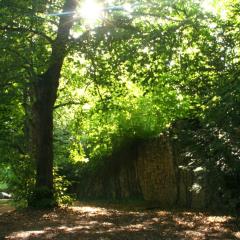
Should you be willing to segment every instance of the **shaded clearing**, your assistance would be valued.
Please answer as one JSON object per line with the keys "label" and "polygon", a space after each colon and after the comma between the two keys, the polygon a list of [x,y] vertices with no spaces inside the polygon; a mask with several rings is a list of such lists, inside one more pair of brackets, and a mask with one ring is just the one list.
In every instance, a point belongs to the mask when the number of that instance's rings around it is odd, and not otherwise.
{"label": "shaded clearing", "polygon": [[146,239],[224,239],[240,239],[240,226],[239,219],[232,216],[219,216],[198,212],[149,210],[147,211],[136,211],[118,210],[122,208],[100,207],[84,204],[78,206],[57,209],[53,211],[33,211],[29,210],[19,211],[10,211],[0,213],[0,239],[59,239],[57,240],[66,239],[82,240],[91,239],[107,240],[111,239],[118,240],[137,239],[141,240]]}
{"label": "shaded clearing", "polygon": [[0,200],[0,215],[3,213],[10,211],[13,211],[15,209],[12,205],[11,207],[11,200],[1,199]]}

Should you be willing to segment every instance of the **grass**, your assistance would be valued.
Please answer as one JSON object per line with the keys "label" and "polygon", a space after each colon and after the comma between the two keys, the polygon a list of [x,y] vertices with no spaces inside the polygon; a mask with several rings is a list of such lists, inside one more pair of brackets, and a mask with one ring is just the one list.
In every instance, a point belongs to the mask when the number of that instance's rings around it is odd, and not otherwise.
{"label": "grass", "polygon": [[11,199],[0,199],[0,205],[12,205],[12,201],[13,202]]}

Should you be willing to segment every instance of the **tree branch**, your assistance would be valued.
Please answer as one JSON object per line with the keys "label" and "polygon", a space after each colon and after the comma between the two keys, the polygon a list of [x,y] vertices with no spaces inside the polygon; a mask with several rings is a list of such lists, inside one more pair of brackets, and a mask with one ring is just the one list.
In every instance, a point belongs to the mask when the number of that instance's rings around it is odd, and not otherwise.
{"label": "tree branch", "polygon": [[[69,15],[61,15],[58,27],[57,36],[52,45],[52,53],[50,57],[48,70],[47,68],[46,72],[40,77],[47,78],[51,81],[53,81],[57,88],[58,87],[59,81],[59,80],[63,63],[66,53],[66,48],[67,44],[69,41],[69,36],[70,30],[73,25],[73,16]],[[63,12],[71,11],[75,11],[75,10],[77,6],[77,0],[65,0],[65,3],[63,7]]]}
{"label": "tree branch", "polygon": [[32,33],[40,36],[45,39],[51,44],[53,43],[53,39],[42,32],[34,29],[24,28],[26,27],[21,27],[5,26],[0,26],[0,30],[3,31],[15,32],[24,33]]}
{"label": "tree branch", "polygon": [[55,106],[54,105],[54,110],[56,110],[58,108],[66,106],[75,105],[81,105],[85,102],[84,101],[80,102],[70,101],[68,102],[62,103]]}
{"label": "tree branch", "polygon": [[[79,37],[75,39],[72,38],[71,40],[72,44],[80,44],[78,45],[84,44],[93,33],[95,33],[95,35],[99,34],[103,35],[107,33],[110,33],[114,31],[115,36],[117,34],[116,29],[124,29],[130,31],[131,31],[132,34],[139,33],[141,32],[138,28],[131,25],[122,24],[118,23],[115,21],[111,22],[108,22],[107,25],[97,27],[86,31]],[[123,38],[123,37],[122,33],[118,35],[124,40],[127,38]],[[119,36],[118,38],[119,41]]]}

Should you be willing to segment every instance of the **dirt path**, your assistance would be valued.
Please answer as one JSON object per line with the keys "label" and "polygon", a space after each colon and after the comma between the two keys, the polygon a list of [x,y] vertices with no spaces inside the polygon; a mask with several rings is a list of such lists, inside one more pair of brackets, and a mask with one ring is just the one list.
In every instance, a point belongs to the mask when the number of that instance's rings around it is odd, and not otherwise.
{"label": "dirt path", "polygon": [[116,208],[102,207],[96,207],[88,205],[81,205],[72,207],[59,209],[52,211],[33,211],[27,210],[20,212],[13,211],[0,214],[0,239],[30,240],[37,239],[66,240],[158,240],[162,239],[166,240],[177,239],[225,239],[240,239],[240,224],[237,218],[229,216],[215,216],[206,214],[199,212],[174,212],[154,210],[155,211],[135,211],[117,210]]}

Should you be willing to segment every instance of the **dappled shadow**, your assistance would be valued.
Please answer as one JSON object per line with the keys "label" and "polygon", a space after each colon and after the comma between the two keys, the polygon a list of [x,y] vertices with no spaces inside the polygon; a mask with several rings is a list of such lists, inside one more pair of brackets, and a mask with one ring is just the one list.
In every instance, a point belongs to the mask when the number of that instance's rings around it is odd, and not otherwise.
{"label": "dappled shadow", "polygon": [[13,239],[17,240],[24,239],[72,239],[76,240],[79,239],[83,240],[88,239],[110,240],[135,239],[143,240],[175,239],[240,239],[240,228],[238,219],[231,216],[216,216],[198,212],[161,211],[157,210],[151,211],[127,211],[104,207],[98,207],[83,205],[67,208],[63,208],[52,211],[32,211],[28,210],[20,212],[13,211],[0,215],[0,239]]}

